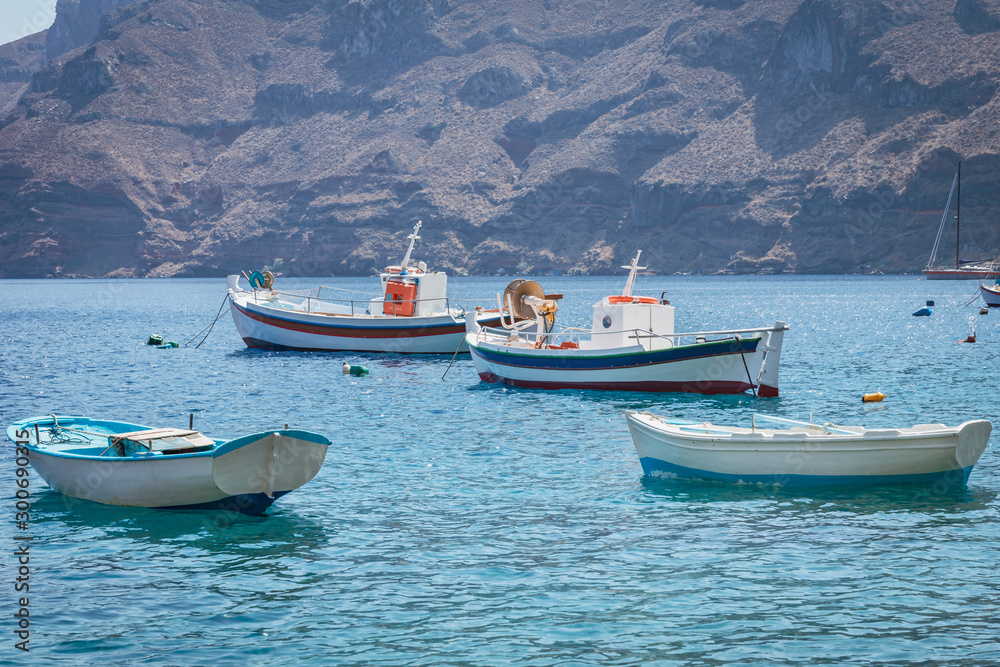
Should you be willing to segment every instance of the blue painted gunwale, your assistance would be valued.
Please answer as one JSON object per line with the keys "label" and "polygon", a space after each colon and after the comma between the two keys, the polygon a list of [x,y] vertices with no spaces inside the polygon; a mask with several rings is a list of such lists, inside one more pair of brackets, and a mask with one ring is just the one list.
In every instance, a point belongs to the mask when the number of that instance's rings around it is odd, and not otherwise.
{"label": "blue painted gunwale", "polygon": [[[59,458],[93,460],[118,463],[132,463],[202,457],[217,457],[240,448],[275,432],[284,434],[318,444],[330,446],[331,441],[323,435],[297,430],[275,430],[246,435],[229,441],[214,439],[215,447],[211,450],[201,452],[135,457],[113,457],[73,453],[52,450],[32,444],[22,445],[39,454]],[[98,420],[77,416],[57,416],[60,426],[90,427],[113,430],[108,436],[133,431],[148,430],[153,427],[116,421]],[[7,430],[7,436],[13,443],[16,430],[27,429],[33,433],[33,428],[36,423],[40,426],[51,426],[53,421],[51,416],[31,418],[14,422]],[[82,442],[80,448],[87,447]]]}
{"label": "blue painted gunwale", "polygon": [[278,433],[310,442],[327,446],[331,446],[331,441],[327,438],[321,435],[310,432],[295,430],[275,430],[252,434],[228,441],[220,444],[209,453],[215,457],[218,457],[236,450],[251,443],[261,439],[273,433]]}

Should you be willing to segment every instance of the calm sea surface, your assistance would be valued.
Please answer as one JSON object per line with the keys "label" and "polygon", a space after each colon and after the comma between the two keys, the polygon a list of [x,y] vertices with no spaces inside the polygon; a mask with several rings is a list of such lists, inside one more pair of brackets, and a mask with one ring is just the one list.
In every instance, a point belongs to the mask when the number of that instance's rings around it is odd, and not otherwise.
{"label": "calm sea surface", "polygon": [[[289,425],[326,434],[334,443],[316,480],[276,503],[265,517],[119,508],[66,500],[32,474],[30,614],[30,656],[14,649],[15,564],[9,555],[0,571],[1,660],[74,664],[285,665],[305,662],[378,665],[509,664],[817,665],[1000,664],[1000,453],[996,433],[965,489],[942,492],[931,487],[808,490],[644,478],[621,411],[638,408],[693,419],[749,425],[751,412],[870,426],[999,419],[1000,312],[979,316],[974,282],[928,282],[912,277],[639,277],[637,291],[671,298],[680,331],[790,323],[782,354],[780,398],[519,390],[480,384],[467,354],[442,379],[449,357],[260,352],[245,348],[226,310],[203,347],[160,350],[143,345],[152,332],[182,343],[212,322],[225,294],[225,280],[0,281],[0,408],[4,428],[15,419],[54,412],[117,419],[152,426],[185,426],[191,412],[197,429],[217,438]],[[541,277],[545,290],[565,293],[558,319],[565,324],[589,325],[592,302],[621,289],[625,276],[609,278]],[[0,552],[13,551],[14,462],[9,442],[0,456]],[[450,292],[459,301],[496,294],[508,278],[450,278]],[[330,278],[323,284],[372,292],[378,280]],[[357,379],[340,373],[344,361],[368,365],[371,375]],[[889,396],[882,404],[863,404],[859,395],[879,389]],[[931,317],[910,316],[929,299],[937,301]],[[287,288],[315,285],[318,281],[278,279]],[[974,326],[979,343],[958,345]]]}

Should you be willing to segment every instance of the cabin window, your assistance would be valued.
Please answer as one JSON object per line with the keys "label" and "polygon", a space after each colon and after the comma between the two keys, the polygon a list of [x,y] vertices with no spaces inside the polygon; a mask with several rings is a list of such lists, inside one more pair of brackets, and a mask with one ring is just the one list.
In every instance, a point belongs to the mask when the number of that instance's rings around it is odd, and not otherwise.
{"label": "cabin window", "polygon": [[607,315],[603,318],[602,323],[605,329],[612,327],[611,326],[613,321],[610,315]]}

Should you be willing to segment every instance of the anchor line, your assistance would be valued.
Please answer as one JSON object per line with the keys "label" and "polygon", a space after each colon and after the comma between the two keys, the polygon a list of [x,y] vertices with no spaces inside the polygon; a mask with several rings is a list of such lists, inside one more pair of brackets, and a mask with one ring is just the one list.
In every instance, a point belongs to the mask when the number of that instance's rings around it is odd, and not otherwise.
{"label": "anchor line", "polygon": [[213,322],[208,326],[204,328],[183,345],[187,346],[201,335],[207,328],[207,332],[200,342],[194,347],[197,349],[207,340],[208,336],[212,331],[220,316],[228,298],[227,294],[223,299],[223,300]]}
{"label": "anchor line", "polygon": [[734,334],[737,341],[740,352],[741,358],[747,375],[748,381],[754,397],[757,397],[755,387],[752,380],[745,357],[742,345],[742,341],[739,334]]}

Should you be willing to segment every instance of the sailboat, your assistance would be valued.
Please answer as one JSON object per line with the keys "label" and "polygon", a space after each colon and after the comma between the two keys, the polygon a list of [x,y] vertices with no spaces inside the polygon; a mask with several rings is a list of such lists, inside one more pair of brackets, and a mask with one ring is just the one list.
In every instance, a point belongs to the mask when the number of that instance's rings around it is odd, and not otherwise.
{"label": "sailboat", "polygon": [[[957,170],[942,217],[936,239],[927,265],[923,271],[927,280],[962,280],[971,279],[984,280],[1000,277],[1000,258],[989,260],[960,260],[960,212],[961,190],[961,161]],[[954,267],[935,266],[938,251],[953,196],[956,192],[957,187],[956,208],[956,258]]]}

